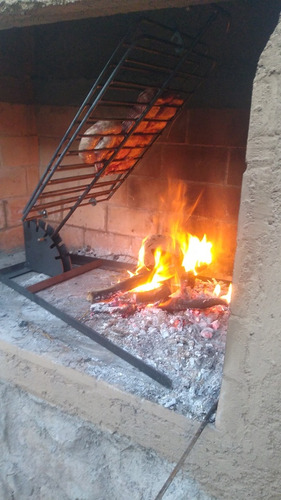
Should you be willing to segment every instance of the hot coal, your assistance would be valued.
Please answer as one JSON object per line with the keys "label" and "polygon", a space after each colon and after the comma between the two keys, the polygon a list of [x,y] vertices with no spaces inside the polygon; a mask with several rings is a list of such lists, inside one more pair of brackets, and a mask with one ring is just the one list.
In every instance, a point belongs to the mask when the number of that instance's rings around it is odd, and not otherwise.
{"label": "hot coal", "polygon": [[[115,298],[109,302],[92,303],[90,324],[102,334],[123,348],[169,376],[173,382],[173,388],[169,393],[165,392],[158,402],[166,407],[188,416],[200,419],[206,414],[211,403],[218,398],[220,389],[225,349],[225,344],[229,311],[229,307],[220,305],[205,310],[187,309],[172,313],[163,310],[156,304],[148,306],[136,303],[132,294],[117,294]],[[207,298],[211,296],[214,288],[214,283],[196,280],[195,287],[190,291],[191,297]],[[221,284],[226,294],[226,285]]]}

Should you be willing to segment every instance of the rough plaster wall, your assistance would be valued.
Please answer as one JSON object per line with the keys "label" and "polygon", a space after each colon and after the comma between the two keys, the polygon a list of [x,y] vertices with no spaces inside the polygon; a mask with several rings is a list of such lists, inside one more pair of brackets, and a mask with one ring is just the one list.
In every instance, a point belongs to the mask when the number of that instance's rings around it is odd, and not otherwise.
{"label": "rough plaster wall", "polygon": [[[114,500],[153,500],[172,469],[172,465],[162,459],[153,451],[137,445],[128,438],[104,431],[90,423],[77,417],[71,416],[57,408],[8,384],[0,384],[0,393],[3,411],[0,416],[0,436],[2,441],[0,464],[0,500],[106,500],[110,498]],[[197,484],[181,473],[173,483],[164,498],[168,500],[184,500],[188,498],[199,500],[211,500],[210,496],[200,491]]]}
{"label": "rough plaster wall", "polygon": [[[217,444],[211,443],[207,435],[196,450],[195,476],[201,475],[203,481],[207,479],[199,468],[200,454],[206,462],[205,475],[209,474],[210,490],[218,499],[240,498],[255,499],[280,499],[281,484],[280,471],[281,446],[280,423],[281,404],[280,397],[281,336],[280,328],[281,320],[280,300],[281,284],[280,248],[281,244],[281,174],[280,169],[281,153],[281,23],[280,21],[260,58],[254,85],[247,155],[247,168],[243,181],[236,256],[234,274],[234,297],[232,303],[232,315],[229,323],[223,382],[217,419]],[[217,483],[218,472],[220,479]]]}

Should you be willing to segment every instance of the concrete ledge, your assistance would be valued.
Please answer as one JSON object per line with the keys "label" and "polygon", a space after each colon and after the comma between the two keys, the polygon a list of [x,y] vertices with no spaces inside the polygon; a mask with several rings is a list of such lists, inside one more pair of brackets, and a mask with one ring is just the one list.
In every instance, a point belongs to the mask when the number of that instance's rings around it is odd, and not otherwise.
{"label": "concrete ledge", "polygon": [[0,344],[0,378],[52,404],[57,406],[71,414],[87,420],[105,430],[129,437],[135,442],[145,447],[151,448],[171,461],[176,460],[184,450],[188,438],[192,436],[195,428],[198,424],[155,404],[138,398],[104,382],[53,362],[43,356],[21,349],[1,339]]}
{"label": "concrete ledge", "polygon": [[[173,7],[186,7],[192,5],[210,4],[213,0],[159,0],[155,3],[148,0],[52,0],[7,0],[1,3],[1,8],[0,29],[4,29],[22,26],[34,25],[58,22],[84,18],[108,16],[110,15],[149,10],[161,9]],[[219,2],[226,0],[215,0]]]}

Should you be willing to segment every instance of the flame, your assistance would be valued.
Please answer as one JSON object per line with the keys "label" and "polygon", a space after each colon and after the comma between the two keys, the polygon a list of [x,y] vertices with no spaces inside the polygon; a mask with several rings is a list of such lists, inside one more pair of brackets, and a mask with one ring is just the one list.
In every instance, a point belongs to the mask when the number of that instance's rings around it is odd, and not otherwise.
{"label": "flame", "polygon": [[[188,201],[186,186],[182,183],[175,184],[171,179],[168,183],[168,191],[161,201],[166,214],[159,223],[159,228],[162,235],[168,234],[167,240],[164,245],[157,243],[158,247],[154,253],[154,266],[149,281],[144,285],[139,286],[132,290],[132,292],[150,290],[160,287],[164,280],[173,278],[173,285],[180,286],[180,277],[184,271],[193,273],[197,275],[198,269],[203,265],[209,265],[213,259],[213,246],[205,234],[202,239],[185,231],[188,219],[192,214],[196,207],[203,193],[203,190],[192,205],[188,205]],[[148,236],[143,240],[139,253],[137,270],[135,274],[139,274],[142,269],[147,268],[146,261],[146,243],[149,243]],[[169,211],[166,210],[168,205]]]}
{"label": "flame", "polygon": [[221,297],[221,298],[225,299],[228,304],[230,304],[232,295],[232,283],[230,283],[227,294]]}
{"label": "flame", "polygon": [[[169,279],[173,276],[173,273],[170,266],[170,260],[168,256],[164,254],[160,247],[155,250],[154,257],[155,264],[150,277],[146,283],[135,288],[130,291],[133,292],[144,292],[156,289],[160,287],[163,283],[165,281]],[[139,254],[140,253],[143,258],[144,254],[141,247]],[[139,262],[138,271],[140,268],[140,260]]]}
{"label": "flame", "polygon": [[232,283],[229,284],[228,290],[226,294],[225,295],[221,295],[221,287],[219,283],[218,282],[215,286],[213,293],[213,295],[214,295],[223,299],[224,299],[229,305],[231,301],[232,289]]}
{"label": "flame", "polygon": [[200,242],[198,237],[188,234],[188,244],[184,243],[181,248],[184,256],[183,258],[182,265],[185,269],[186,272],[193,271],[196,276],[196,268],[201,266],[203,264],[210,264],[212,261],[212,253],[211,251],[212,247],[212,243],[207,241],[206,235],[205,234]]}

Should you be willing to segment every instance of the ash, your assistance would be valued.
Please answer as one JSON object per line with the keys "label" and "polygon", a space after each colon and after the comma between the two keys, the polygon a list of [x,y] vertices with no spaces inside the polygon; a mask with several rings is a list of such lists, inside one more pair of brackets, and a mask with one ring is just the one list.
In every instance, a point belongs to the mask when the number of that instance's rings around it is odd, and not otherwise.
{"label": "ash", "polygon": [[[161,405],[191,418],[202,419],[219,396],[224,358],[227,327],[229,315],[229,307],[219,305],[205,310],[189,309],[174,313],[166,312],[155,305],[151,306],[120,305],[123,297],[118,296],[112,301],[93,304],[91,308],[91,326],[97,329],[99,333],[124,349],[167,375],[173,382],[173,390],[160,389],[158,396],[151,398]],[[214,288],[214,283],[197,281],[191,295],[202,298],[210,297]],[[220,282],[224,294],[227,286]]]}

